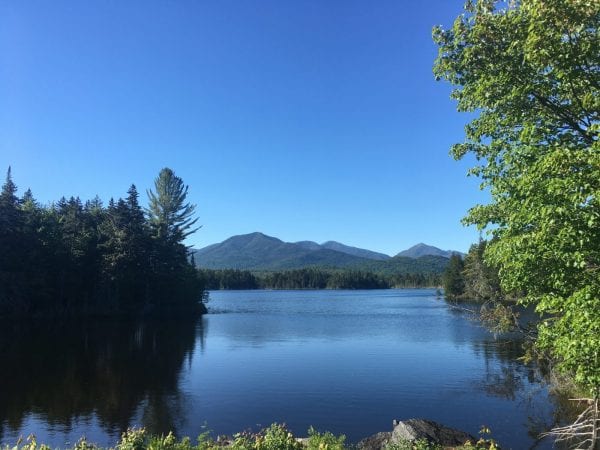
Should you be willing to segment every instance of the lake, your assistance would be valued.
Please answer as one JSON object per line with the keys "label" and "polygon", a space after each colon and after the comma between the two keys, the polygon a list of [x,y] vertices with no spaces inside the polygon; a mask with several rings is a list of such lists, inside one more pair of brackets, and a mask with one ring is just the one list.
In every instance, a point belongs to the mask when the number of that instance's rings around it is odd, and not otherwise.
{"label": "lake", "polygon": [[[351,443],[376,432],[391,430],[392,419],[426,418],[476,434],[485,424],[504,448],[525,449],[536,444],[533,434],[552,423],[554,407],[545,385],[540,383],[535,370],[515,361],[521,349],[515,338],[493,336],[465,314],[436,297],[435,290],[417,290],[347,291],[219,291],[210,293],[209,314],[197,319],[151,321],[101,320],[35,325],[3,324],[0,333],[0,442],[13,445],[20,435],[36,434],[38,440],[58,448],[75,442],[82,435],[101,445],[114,445],[121,431],[131,426],[143,426],[154,432],[176,431],[180,435],[196,436],[207,428],[218,434],[230,434],[250,428],[256,430],[273,422],[284,422],[298,435],[305,435],[309,426],[346,435]],[[551,448],[550,442],[541,441],[535,448]]]}

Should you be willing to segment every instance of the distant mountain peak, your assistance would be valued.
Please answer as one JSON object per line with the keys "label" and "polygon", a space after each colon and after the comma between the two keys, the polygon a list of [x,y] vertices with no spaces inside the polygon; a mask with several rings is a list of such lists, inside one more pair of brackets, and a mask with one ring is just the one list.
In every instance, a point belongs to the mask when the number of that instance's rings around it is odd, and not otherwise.
{"label": "distant mountain peak", "polygon": [[248,234],[236,235],[231,237],[222,242],[222,243],[235,241],[236,242],[247,242],[260,241],[264,241],[283,242],[277,238],[267,235],[261,232],[253,232]]}
{"label": "distant mountain peak", "polygon": [[455,253],[462,254],[456,251],[450,250],[443,250],[438,248],[421,242],[403,251],[399,252],[396,256],[399,257],[403,257],[418,258],[424,256],[440,256],[448,258]]}

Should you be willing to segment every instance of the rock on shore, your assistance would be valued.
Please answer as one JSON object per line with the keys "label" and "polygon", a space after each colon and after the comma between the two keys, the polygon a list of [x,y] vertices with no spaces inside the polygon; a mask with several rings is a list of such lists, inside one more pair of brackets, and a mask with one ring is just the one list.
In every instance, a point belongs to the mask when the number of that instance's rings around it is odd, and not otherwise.
{"label": "rock on shore", "polygon": [[381,432],[361,440],[358,444],[358,448],[364,450],[382,450],[386,445],[398,443],[404,441],[412,441],[422,439],[444,446],[452,447],[461,445],[468,441],[475,442],[476,438],[465,432],[448,427],[432,421],[421,419],[411,419],[404,421],[393,420],[394,427],[392,432]]}

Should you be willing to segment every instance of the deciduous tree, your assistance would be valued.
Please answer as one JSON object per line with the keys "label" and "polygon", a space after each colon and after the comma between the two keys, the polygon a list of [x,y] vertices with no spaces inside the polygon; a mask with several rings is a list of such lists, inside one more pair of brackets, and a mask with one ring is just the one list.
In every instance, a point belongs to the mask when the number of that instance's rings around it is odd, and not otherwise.
{"label": "deciduous tree", "polygon": [[[455,159],[472,153],[480,163],[469,172],[481,178],[483,187],[491,192],[491,203],[472,208],[464,222],[488,230],[492,238],[486,252],[487,261],[499,267],[502,286],[508,292],[526,292],[521,302],[535,305],[544,319],[540,322],[538,345],[549,353],[561,369],[571,374],[594,397],[597,411],[600,386],[600,145],[598,134],[600,127],[600,0],[527,0],[504,2],[489,0],[468,1],[463,13],[449,30],[436,26],[433,34],[440,51],[433,70],[436,76],[447,80],[455,86],[452,97],[458,101],[458,110],[470,112],[476,116],[466,127],[466,140],[451,148]],[[594,434],[586,436],[594,441],[598,436],[594,425]]]}

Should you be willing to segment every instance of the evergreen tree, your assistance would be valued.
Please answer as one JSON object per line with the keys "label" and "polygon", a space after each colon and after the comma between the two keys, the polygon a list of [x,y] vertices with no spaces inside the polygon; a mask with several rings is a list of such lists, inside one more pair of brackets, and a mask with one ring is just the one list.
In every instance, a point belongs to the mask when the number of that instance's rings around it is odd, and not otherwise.
{"label": "evergreen tree", "polygon": [[447,267],[442,277],[442,283],[446,297],[450,299],[455,299],[463,295],[465,286],[463,274],[464,264],[462,257],[458,254],[453,254],[450,259]]}
{"label": "evergreen tree", "polygon": [[23,298],[28,303],[27,308],[33,308],[43,303],[47,302],[48,288],[47,268],[49,264],[50,255],[46,248],[48,227],[44,220],[44,210],[35,199],[29,188],[23,195],[20,201],[20,205],[22,217],[22,241],[19,251],[19,257],[21,261],[26,282],[22,288]]}
{"label": "evergreen tree", "polygon": [[[7,236],[11,233],[17,231],[20,225],[19,208],[20,202],[16,194],[18,188],[12,180],[11,167],[9,167],[7,173],[5,182],[0,193],[0,233]],[[8,241],[3,244],[8,246]]]}
{"label": "evergreen tree", "polygon": [[22,260],[18,255],[23,242],[22,235],[22,215],[19,207],[20,202],[16,195],[17,188],[12,179],[11,169],[9,166],[5,182],[0,193],[0,311],[4,308],[20,308],[21,298],[20,293],[23,282],[22,271]]}
{"label": "evergreen tree", "polygon": [[188,259],[188,252],[183,242],[187,236],[196,231],[199,227],[193,228],[198,219],[193,217],[196,206],[186,202],[188,188],[178,176],[169,168],[163,168],[154,182],[155,191],[148,190],[149,201],[148,216],[152,246],[150,258],[152,269],[155,274],[153,286],[156,304],[163,304],[175,292],[183,302],[193,303],[198,301],[195,293],[201,290],[201,281]]}
{"label": "evergreen tree", "polygon": [[478,244],[473,244],[470,248],[464,260],[464,271],[463,271],[465,286],[465,297],[476,300],[499,300],[501,296],[500,282],[498,276],[498,270],[485,261],[484,254],[487,244],[486,240],[480,240]]}
{"label": "evergreen tree", "polygon": [[[106,209],[98,197],[84,203],[77,197],[63,198],[47,207],[39,206],[29,189],[20,200],[9,168],[5,182],[0,193],[0,315],[75,314],[116,313],[130,313],[158,311],[157,307],[165,306],[167,310],[201,312],[202,286],[194,268],[187,260],[186,248],[181,241],[191,230],[194,220],[189,217],[194,208],[184,203],[187,188],[178,190],[180,179],[170,184],[157,184],[176,196],[169,202],[157,203],[155,210],[175,208],[160,217],[168,219],[166,226],[156,226],[153,231],[167,230],[164,234],[156,233],[152,240],[150,223],[139,204],[139,195],[135,186],[131,186],[125,199],[111,200]],[[165,200],[164,191],[155,198]]]}
{"label": "evergreen tree", "polygon": [[199,227],[193,228],[198,219],[193,217],[195,210],[195,205],[186,202],[188,188],[178,176],[169,168],[163,168],[155,180],[155,192],[149,189],[148,194],[150,203],[148,211],[153,237],[171,243],[182,243],[187,236],[197,231]]}
{"label": "evergreen tree", "polygon": [[109,301],[116,307],[128,310],[137,307],[147,299],[150,274],[150,239],[147,224],[142,210],[138,202],[138,193],[135,185],[131,185],[126,199],[120,199],[116,202],[111,199],[102,228],[102,233],[105,237],[103,257],[103,269]]}

